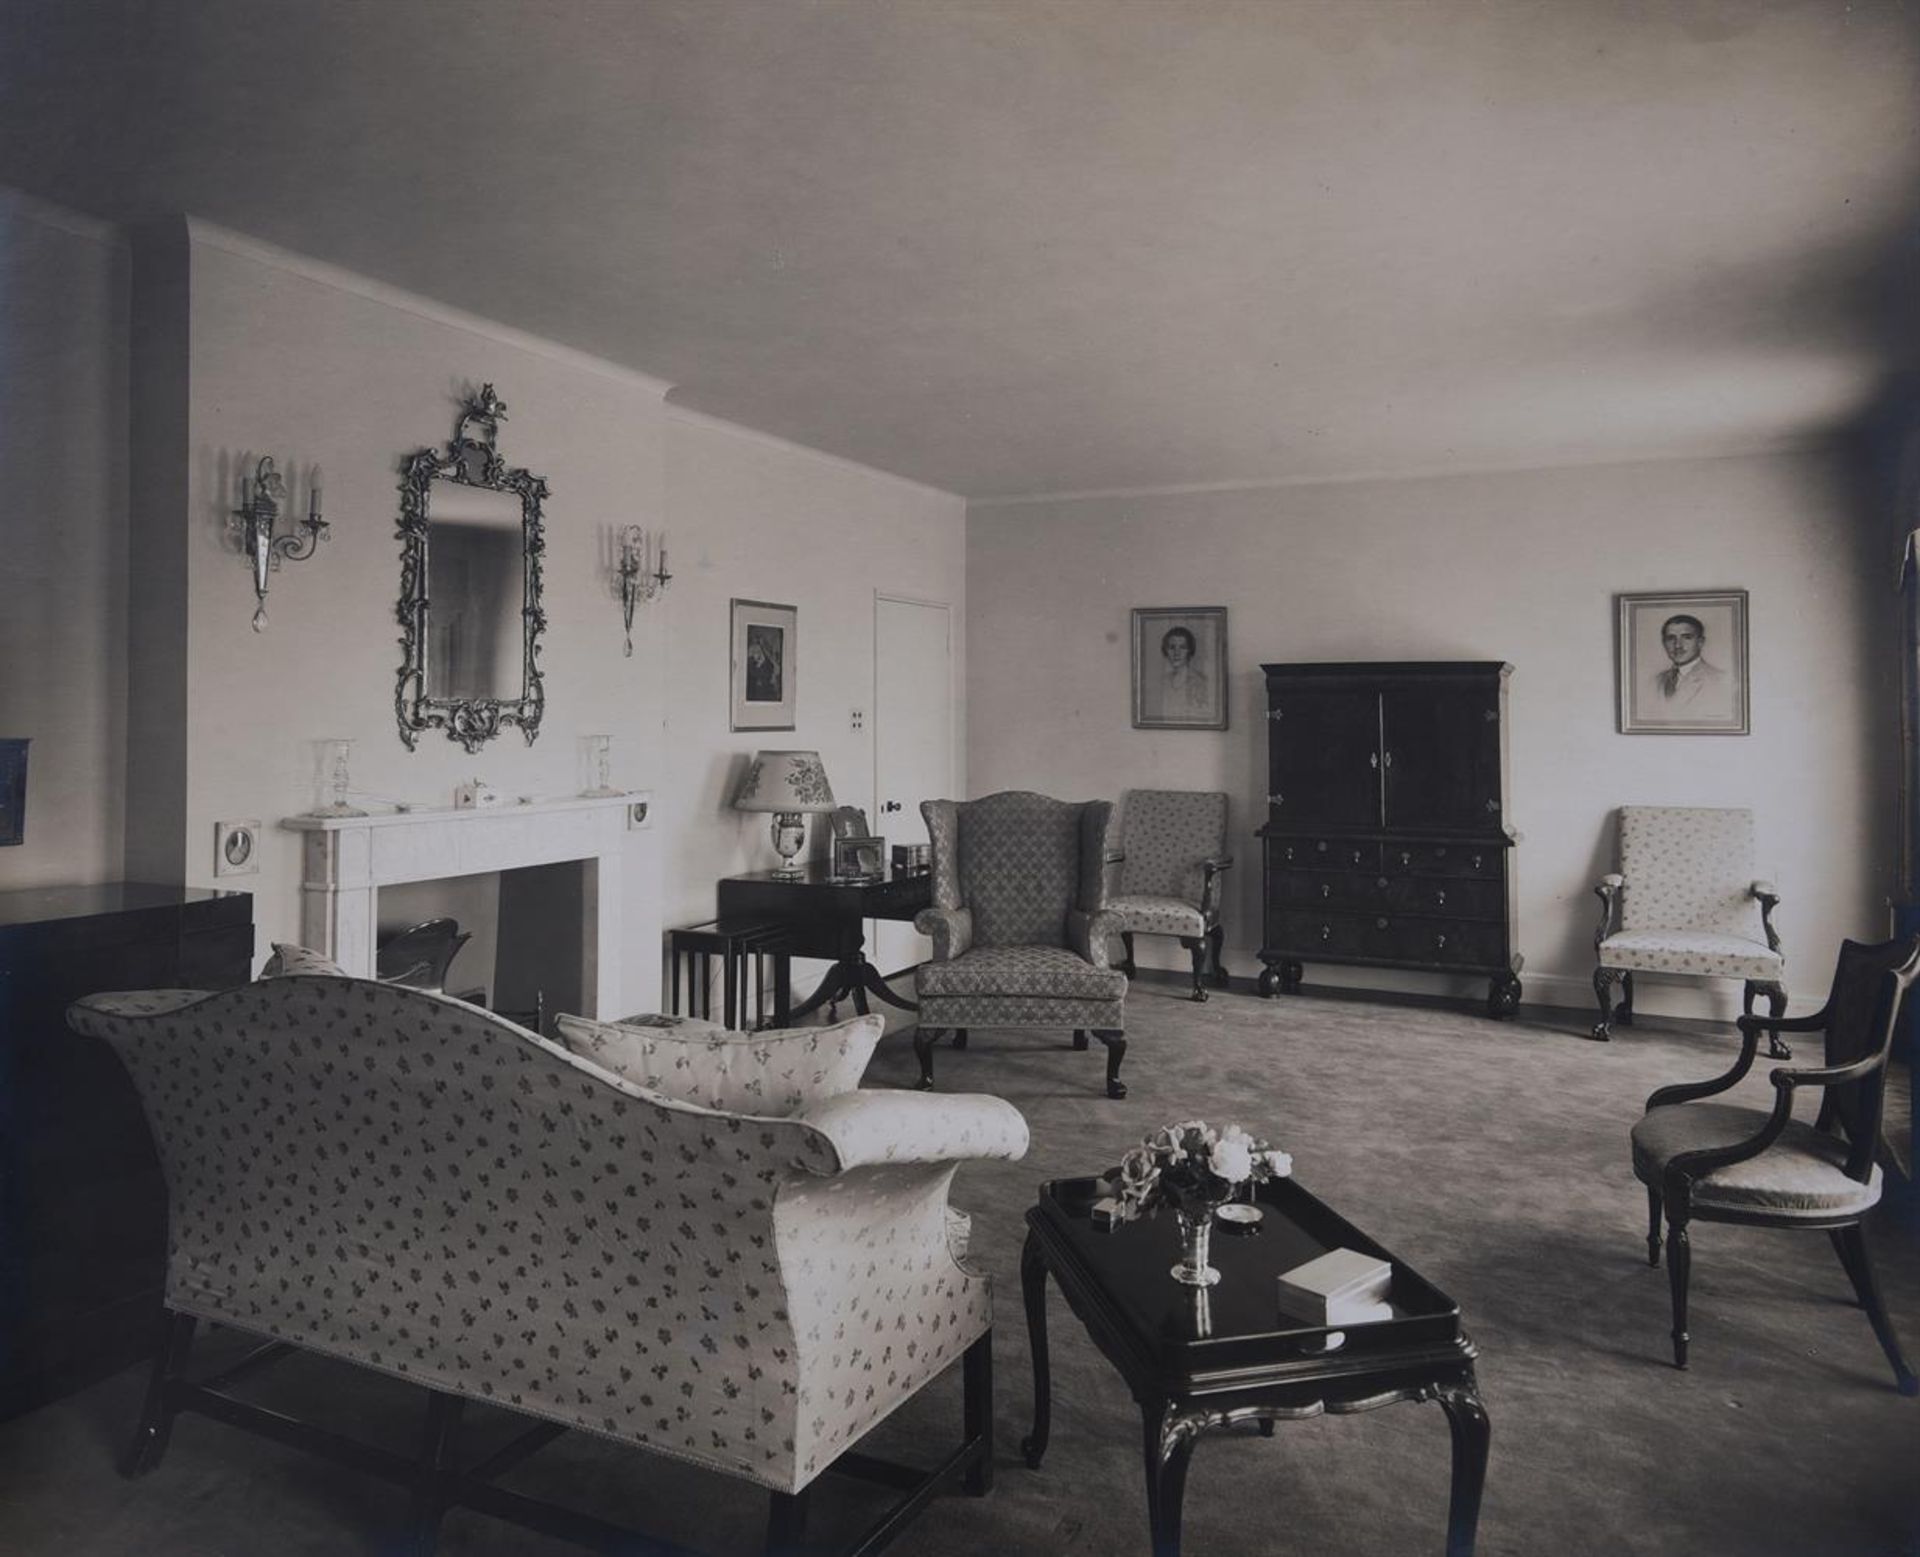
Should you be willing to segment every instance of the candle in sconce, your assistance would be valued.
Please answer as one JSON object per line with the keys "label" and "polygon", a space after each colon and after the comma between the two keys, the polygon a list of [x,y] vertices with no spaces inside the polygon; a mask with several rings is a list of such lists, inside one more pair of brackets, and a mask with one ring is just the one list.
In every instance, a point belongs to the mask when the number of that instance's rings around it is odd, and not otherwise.
{"label": "candle in sconce", "polygon": [[310,482],[310,516],[317,519],[321,511],[322,479],[321,468],[316,465],[313,469]]}

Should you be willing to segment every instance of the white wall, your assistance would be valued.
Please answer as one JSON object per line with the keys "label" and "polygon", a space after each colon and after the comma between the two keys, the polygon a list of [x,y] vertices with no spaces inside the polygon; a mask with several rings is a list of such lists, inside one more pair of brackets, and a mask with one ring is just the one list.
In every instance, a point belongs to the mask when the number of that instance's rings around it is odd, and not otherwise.
{"label": "white wall", "polygon": [[[817,746],[844,801],[871,806],[874,729],[851,730],[850,710],[872,710],[874,591],[964,603],[964,509],[959,499],[663,404],[664,384],[201,223],[174,224],[150,235],[156,319],[129,322],[126,248],[109,232],[11,201],[0,203],[8,309],[6,473],[33,501],[9,506],[0,734],[36,736],[28,851],[0,853],[0,887],[118,877],[124,789],[150,773],[184,794],[139,816],[132,852],[172,866],[187,884],[253,892],[259,951],[300,935],[300,840],[275,824],[314,802],[314,741],[353,737],[356,798],[448,804],[456,782],[479,773],[507,795],[568,795],[580,787],[579,737],[611,733],[616,784],[655,791],[654,826],[627,836],[627,999],[636,1009],[657,1003],[662,927],[712,917],[717,877],[769,864],[764,821],[729,809],[737,770],[759,743]],[[502,452],[548,479],[544,725],[533,747],[512,731],[471,756],[437,733],[407,752],[395,727],[398,478],[404,457],[450,437],[462,395],[491,380],[508,402]],[[128,344],[130,328],[149,371],[136,379],[142,454],[160,496],[137,506],[149,573],[171,570],[169,608],[141,626],[146,637],[184,637],[136,660],[185,734],[126,769]],[[775,737],[727,730],[728,600],[735,595],[793,603],[799,610],[799,729]],[[253,633],[251,577],[228,528],[242,476],[262,453],[274,456],[302,513],[313,465],[324,467],[329,541],[271,576],[266,631]],[[636,615],[633,657],[622,656],[619,603],[608,571],[614,530],[630,522],[667,530],[675,582]],[[257,875],[215,878],[212,828],[222,818],[266,823]]]}
{"label": "white wall", "polygon": [[[874,762],[873,662],[876,591],[951,604],[957,624],[965,611],[965,511],[961,499],[689,412],[669,408],[666,424],[667,506],[676,517],[669,656],[673,764],[664,817],[668,922],[685,923],[712,916],[714,878],[773,865],[767,816],[732,812],[728,803],[755,749],[792,747],[819,750],[838,802],[864,807],[875,827]],[[796,727],[792,732],[729,731],[729,600],[736,597],[797,605],[799,658]],[[964,695],[956,684],[956,752],[965,717]],[[809,828],[809,852],[820,853],[824,817]],[[965,662],[964,630],[955,629],[955,671]],[[851,728],[855,707],[869,715],[861,731]]]}
{"label": "white wall", "polygon": [[[1228,789],[1238,866],[1226,918],[1230,968],[1258,972],[1260,851],[1251,831],[1265,820],[1264,662],[1357,659],[1503,659],[1511,662],[1512,819],[1520,830],[1518,930],[1528,1000],[1580,1005],[1591,1000],[1593,883],[1611,855],[1611,810],[1624,802],[1748,806],[1755,810],[1760,864],[1784,890],[1780,919],[1797,997],[1821,993],[1840,937],[1882,935],[1892,874],[1894,716],[1891,559],[1848,505],[1846,473],[1833,455],[1805,454],[978,508],[968,517],[969,752],[972,793],[1022,786],[1064,796],[1115,796],[1131,785]],[[1747,738],[1624,736],[1614,732],[1613,592],[1729,587],[1751,591],[1752,735]],[[1129,608],[1202,603],[1229,607],[1231,729],[1223,733],[1133,731],[1129,714]],[[1446,987],[1428,976],[1309,967],[1309,981],[1431,989]],[[1693,984],[1657,989],[1642,980],[1641,1007],[1697,1015],[1713,1009]]]}
{"label": "white wall", "polygon": [[113,229],[0,188],[0,509],[0,736],[31,738],[25,842],[0,851],[0,890],[117,880],[122,874],[122,796],[126,742],[127,346],[128,264],[126,244]]}

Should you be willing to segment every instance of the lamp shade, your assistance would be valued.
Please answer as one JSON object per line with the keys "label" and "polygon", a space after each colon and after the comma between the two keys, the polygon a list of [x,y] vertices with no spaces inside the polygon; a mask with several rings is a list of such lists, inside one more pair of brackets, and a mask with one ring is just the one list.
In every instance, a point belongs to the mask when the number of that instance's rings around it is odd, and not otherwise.
{"label": "lamp shade", "polygon": [[822,813],[832,810],[836,804],[820,758],[812,751],[758,751],[734,801],[734,807],[743,811],[785,813]]}

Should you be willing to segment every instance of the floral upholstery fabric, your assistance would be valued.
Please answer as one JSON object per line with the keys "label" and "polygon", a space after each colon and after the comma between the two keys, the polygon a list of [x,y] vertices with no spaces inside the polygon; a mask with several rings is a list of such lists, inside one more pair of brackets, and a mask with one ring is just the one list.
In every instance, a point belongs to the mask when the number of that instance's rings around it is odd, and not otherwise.
{"label": "floral upholstery fabric", "polygon": [[1173,897],[1123,892],[1114,895],[1109,901],[1109,910],[1120,917],[1124,931],[1196,937],[1206,934],[1208,924],[1198,905],[1198,892],[1193,901]]}
{"label": "floral upholstery fabric", "polygon": [[1619,928],[1626,931],[1683,928],[1765,942],[1758,905],[1752,895],[1753,826],[1750,810],[1628,806],[1619,810],[1619,862],[1625,880]]}
{"label": "floral upholstery fabric", "polygon": [[921,998],[988,994],[1055,999],[1116,1000],[1125,995],[1126,976],[1117,969],[1098,968],[1066,948],[1044,946],[980,947],[956,961],[927,963],[917,984]]}
{"label": "floral upholstery fabric", "polygon": [[957,1152],[1017,1157],[1026,1147],[1019,1115],[1000,1099],[942,1096],[938,1127],[911,1094],[861,1093],[830,1100],[824,1124],[711,1111],[650,1093],[499,1017],[428,992],[361,979],[288,976],[189,1000],[149,994],[92,996],[69,1009],[73,1027],[114,1045],[138,1089],[158,1147],[170,1204],[166,1300],[173,1309],[291,1342],[418,1382],[630,1442],[791,1493],[955,1359],[990,1327],[989,1281],[956,1259],[945,1203]]}
{"label": "floral upholstery fabric", "polygon": [[1761,942],[1741,937],[1704,932],[1666,931],[1623,932],[1607,938],[1600,947],[1601,960],[1609,967],[1636,971],[1655,971],[1760,981],[1778,980],[1784,972],[1784,958]]}
{"label": "floral upholstery fabric", "polygon": [[[1118,895],[1108,906],[1121,907],[1119,900],[1170,899],[1200,904],[1204,885],[1203,862],[1224,855],[1228,816],[1228,795],[1224,792],[1130,790],[1123,798],[1120,813],[1121,848],[1124,858],[1119,868]],[[1129,924],[1129,929],[1146,930],[1145,924]]]}
{"label": "floral upholstery fabric", "polygon": [[261,969],[260,978],[268,978],[300,974],[346,977],[344,970],[330,959],[311,949],[288,943],[272,943],[272,953]]}
{"label": "floral upholstery fabric", "polygon": [[[1692,1202],[1696,1208],[1720,1208],[1814,1217],[1860,1214],[1879,1201],[1882,1187],[1881,1168],[1873,1165],[1865,1183],[1844,1173],[1847,1143],[1797,1120],[1789,1123],[1778,1140],[1758,1156],[1714,1169],[1693,1181]],[[1642,1182],[1659,1187],[1666,1164],[1681,1153],[1731,1145],[1756,1135],[1769,1118],[1767,1111],[1729,1104],[1693,1102],[1653,1108],[1632,1129],[1633,1170]]]}
{"label": "floral upholstery fabric", "polygon": [[562,1014],[555,1022],[561,1045],[627,1080],[672,1099],[722,1111],[777,1117],[793,1116],[809,1104],[856,1089],[885,1026],[880,1016],[860,1016],[835,1026],[741,1033],[691,1019],[668,1018],[665,1026],[649,1018],[611,1023]]}

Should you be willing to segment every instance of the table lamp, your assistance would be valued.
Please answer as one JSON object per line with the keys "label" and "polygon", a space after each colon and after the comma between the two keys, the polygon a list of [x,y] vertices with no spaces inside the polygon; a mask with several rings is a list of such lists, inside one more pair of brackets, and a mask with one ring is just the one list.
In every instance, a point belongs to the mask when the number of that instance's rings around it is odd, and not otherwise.
{"label": "table lamp", "polygon": [[733,803],[736,810],[772,813],[771,837],[782,864],[772,873],[777,880],[799,880],[805,871],[792,862],[805,841],[805,813],[822,813],[834,809],[835,800],[818,753],[809,751],[758,751]]}

